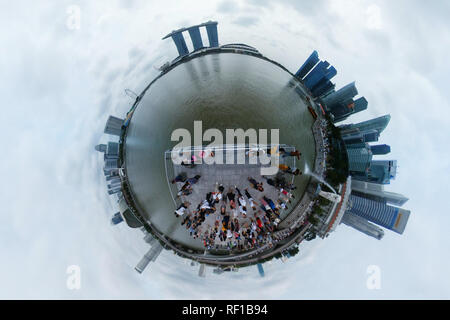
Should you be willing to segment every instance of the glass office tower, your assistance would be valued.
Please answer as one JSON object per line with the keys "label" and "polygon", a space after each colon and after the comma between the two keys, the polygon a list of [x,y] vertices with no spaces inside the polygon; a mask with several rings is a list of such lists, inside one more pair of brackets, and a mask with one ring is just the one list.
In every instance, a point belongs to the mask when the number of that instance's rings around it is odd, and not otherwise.
{"label": "glass office tower", "polygon": [[350,203],[348,210],[349,213],[356,215],[378,225],[396,232],[402,234],[406,226],[407,221],[409,217],[410,211],[401,208],[395,207],[376,201],[351,194],[349,199]]}

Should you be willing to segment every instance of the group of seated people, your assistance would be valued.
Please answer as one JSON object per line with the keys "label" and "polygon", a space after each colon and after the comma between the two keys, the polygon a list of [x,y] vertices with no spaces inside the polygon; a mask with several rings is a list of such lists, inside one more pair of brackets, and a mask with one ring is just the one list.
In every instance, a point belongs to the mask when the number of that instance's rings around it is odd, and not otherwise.
{"label": "group of seated people", "polygon": [[[237,186],[231,187],[225,192],[225,187],[221,184],[216,184],[215,190],[207,193],[205,199],[200,202],[192,213],[188,209],[191,204],[187,201],[183,202],[175,211],[175,217],[184,216],[181,224],[186,226],[193,238],[201,238],[205,247],[211,249],[219,244],[227,246],[231,249],[247,250],[251,248],[258,247],[270,240],[270,235],[278,223],[281,210],[288,209],[287,205],[294,196],[291,191],[295,189],[294,185],[285,181],[282,173],[272,178],[264,177],[268,185],[275,188],[279,191],[279,198],[274,201],[264,194],[264,187],[262,182],[258,182],[253,177],[248,177],[249,184],[254,191],[253,196],[247,187],[242,192]],[[185,179],[181,176],[176,178],[173,182],[184,182],[180,192],[191,189],[193,184],[198,182],[201,176],[196,176],[190,179]],[[206,224],[204,222],[211,215],[215,217]],[[255,200],[254,194],[258,195],[259,201]]]}
{"label": "group of seated people", "polygon": [[[296,188],[293,184],[286,181],[285,174],[298,175],[303,174],[299,169],[290,167],[284,164],[277,165],[280,170],[277,175],[271,177],[261,176],[270,187],[278,190],[278,198],[274,202],[264,191],[264,185],[262,181],[258,182],[253,177],[247,177],[251,191],[247,187],[242,192],[237,186],[229,187],[226,192],[223,184],[216,183],[214,191],[208,192],[204,198],[193,211],[189,210],[191,203],[186,200],[173,212],[177,218],[183,216],[181,225],[185,225],[192,237],[202,239],[204,246],[208,249],[226,246],[230,249],[246,250],[263,245],[272,241],[271,235],[280,221],[279,217],[282,210],[288,209],[287,205],[294,196],[291,191]],[[184,183],[177,193],[177,197],[187,197],[192,194],[194,185],[202,178],[199,174],[189,179],[184,171],[175,178],[172,183]],[[256,156],[262,153],[282,155],[280,157],[296,157],[300,159],[301,153],[297,151],[287,151],[283,148],[276,147],[258,150]],[[182,166],[194,168],[195,157],[191,157],[191,161],[182,162]],[[199,158],[204,158],[206,154],[201,154]],[[213,157],[214,153],[206,155]],[[250,156],[250,151],[245,155]]]}

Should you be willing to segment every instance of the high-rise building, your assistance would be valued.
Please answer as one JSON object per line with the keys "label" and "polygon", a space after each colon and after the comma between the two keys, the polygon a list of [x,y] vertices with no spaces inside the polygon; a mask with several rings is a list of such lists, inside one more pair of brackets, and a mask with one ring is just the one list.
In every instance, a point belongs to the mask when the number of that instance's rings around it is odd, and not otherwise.
{"label": "high-rise building", "polygon": [[312,53],[304,63],[299,69],[295,75],[297,78],[302,79],[308,74],[311,70],[319,61],[319,59],[317,51],[313,51]]}
{"label": "high-rise building", "polygon": [[373,182],[383,184],[389,184],[391,179],[395,179],[396,174],[397,162],[396,160],[375,160],[371,162],[368,175],[368,180],[366,181]]}
{"label": "high-rise building", "polygon": [[304,79],[304,85],[311,90],[317,85],[334,77],[337,73],[336,69],[332,66],[326,61],[322,61],[318,63]]}
{"label": "high-rise building", "polygon": [[353,83],[348,84],[337,91],[334,92],[328,95],[322,99],[325,104],[326,105],[328,110],[333,110],[333,108],[342,104],[344,104],[354,97],[358,94],[358,92],[355,85],[355,82],[351,82]]}
{"label": "high-rise building", "polygon": [[344,224],[353,228],[367,235],[375,238],[379,240],[384,236],[384,232],[383,229],[382,229],[366,220],[366,219],[351,213],[347,212],[346,212],[343,217],[341,221],[341,223],[345,223]]}
{"label": "high-rise building", "polygon": [[342,132],[341,131],[342,137],[344,141],[346,145],[347,145],[366,142],[374,142],[378,141],[380,135],[378,131],[374,129],[367,130],[360,132],[358,129],[350,131]]}
{"label": "high-rise building", "polygon": [[331,80],[327,80],[321,82],[317,85],[311,89],[312,94],[316,97],[318,97],[325,96],[335,90],[335,84],[330,81]]}
{"label": "high-rise building", "polygon": [[409,217],[410,211],[401,208],[395,207],[376,201],[351,194],[350,196],[347,211],[352,214],[356,215],[385,228],[392,230],[402,235]]}
{"label": "high-rise building", "polygon": [[384,155],[390,153],[391,149],[389,145],[383,144],[381,145],[375,145],[370,147],[372,154],[377,155]]}
{"label": "high-rise building", "polygon": [[205,277],[205,266],[204,264],[200,264],[198,275],[200,277]]}
{"label": "high-rise building", "polygon": [[176,46],[179,56],[183,56],[188,54],[189,52],[188,48],[183,35],[181,31],[179,32],[173,32],[171,36]]}
{"label": "high-rise building", "polygon": [[355,113],[366,110],[368,106],[368,102],[365,97],[361,97],[356,100],[355,99],[354,113]]}
{"label": "high-rise building", "polygon": [[122,127],[124,120],[113,116],[109,116],[104,131],[104,133],[117,136],[120,136],[121,134]]}
{"label": "high-rise building", "polygon": [[210,47],[218,47],[219,45],[218,39],[217,24],[219,23],[210,21],[206,23],[205,24],[206,28],[209,42]]}
{"label": "high-rise building", "polygon": [[104,157],[106,161],[106,159],[118,159],[119,157],[119,143],[115,142],[108,142]]}
{"label": "high-rise building", "polygon": [[357,195],[388,204],[391,204],[397,206],[403,206],[409,199],[403,195],[398,193],[386,191],[384,189],[384,185],[380,184],[372,183],[363,181],[353,180],[352,183],[352,193]]}
{"label": "high-rise building", "polygon": [[342,133],[342,138],[346,145],[350,145],[357,144],[365,143],[365,139],[363,135],[358,131],[353,132],[348,134],[343,135]]}
{"label": "high-rise building", "polygon": [[357,180],[375,183],[382,184],[389,184],[391,179],[395,178],[396,174],[397,160],[372,160],[366,174],[363,174],[359,171],[353,171],[352,174],[353,178]]}
{"label": "high-rise building", "polygon": [[261,277],[265,277],[263,276],[265,275],[263,265],[260,263],[257,264],[258,270],[258,271]]}
{"label": "high-rise building", "polygon": [[351,147],[347,148],[347,152],[349,165],[349,172],[356,172],[361,174],[365,174],[368,172],[372,159],[372,152],[367,144],[363,145],[364,146],[355,148]]}
{"label": "high-rise building", "polygon": [[107,146],[108,145],[102,144],[98,144],[100,145],[95,146],[95,150],[99,152],[104,152],[102,153],[106,152]]}
{"label": "high-rise building", "polygon": [[353,114],[367,109],[368,103],[365,97],[361,97],[354,101],[350,99],[341,103],[338,103],[334,105],[328,110],[332,113],[334,117],[333,121],[336,122],[342,121],[349,117],[349,116]]}
{"label": "high-rise building", "polygon": [[123,220],[123,219],[120,213],[121,212],[116,212],[111,219],[111,224],[116,225],[124,221]]}
{"label": "high-rise building", "polygon": [[144,241],[150,245],[153,246],[153,244],[157,242],[157,241],[150,233],[146,233],[145,238],[144,236]]}
{"label": "high-rise building", "polygon": [[362,132],[362,135],[365,142],[374,142],[378,141],[380,135],[379,131],[373,129],[371,130],[366,130]]}
{"label": "high-rise building", "polygon": [[156,243],[143,257],[135,268],[137,272],[141,273],[143,272],[150,262],[154,262],[156,260],[163,248],[160,243]]}
{"label": "high-rise building", "polygon": [[115,159],[106,159],[104,163],[104,171],[105,175],[110,175],[111,173],[111,171],[117,171],[118,167],[118,160],[117,158]]}
{"label": "high-rise building", "polygon": [[343,135],[354,132],[363,132],[371,130],[375,130],[380,134],[387,126],[390,120],[390,115],[386,115],[379,117],[369,120],[355,124],[351,124],[345,125],[340,126],[341,130],[341,132]]}
{"label": "high-rise building", "polygon": [[199,28],[199,26],[196,26],[189,28],[188,31],[191,38],[192,43],[194,48],[194,50],[198,50],[204,47],[203,44]]}

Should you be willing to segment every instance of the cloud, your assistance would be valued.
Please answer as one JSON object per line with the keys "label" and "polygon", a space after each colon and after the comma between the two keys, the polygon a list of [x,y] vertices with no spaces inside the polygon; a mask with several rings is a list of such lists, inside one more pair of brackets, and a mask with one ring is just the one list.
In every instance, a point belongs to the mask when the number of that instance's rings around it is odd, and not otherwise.
{"label": "cloud", "polygon": [[243,17],[239,17],[233,20],[233,23],[237,24],[241,26],[246,27],[252,26],[257,24],[259,19],[257,17],[247,16],[241,16]]}
{"label": "cloud", "polygon": [[230,1],[226,0],[228,1],[222,1],[218,4],[217,8],[217,12],[222,13],[235,13],[239,11],[239,4],[235,1]]}

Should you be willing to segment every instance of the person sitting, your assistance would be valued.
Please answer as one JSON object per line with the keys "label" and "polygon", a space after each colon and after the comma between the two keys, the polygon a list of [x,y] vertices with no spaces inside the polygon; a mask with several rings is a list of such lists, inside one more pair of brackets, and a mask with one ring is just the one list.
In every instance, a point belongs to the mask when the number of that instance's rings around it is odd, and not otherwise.
{"label": "person sitting", "polygon": [[180,216],[182,216],[186,211],[189,205],[189,202],[185,202],[183,203],[176,209],[174,213],[177,218]]}
{"label": "person sitting", "polygon": [[174,178],[171,182],[173,184],[177,182],[185,182],[187,177],[186,173],[184,172],[181,173]]}
{"label": "person sitting", "polygon": [[248,177],[248,179],[253,188],[261,192],[265,191],[264,190],[263,185],[262,183],[259,183],[254,179],[250,177]]}

